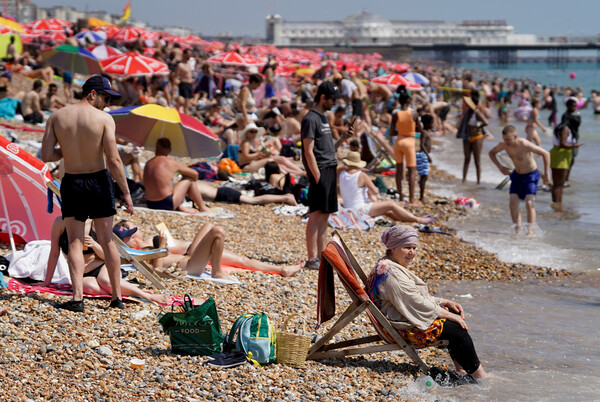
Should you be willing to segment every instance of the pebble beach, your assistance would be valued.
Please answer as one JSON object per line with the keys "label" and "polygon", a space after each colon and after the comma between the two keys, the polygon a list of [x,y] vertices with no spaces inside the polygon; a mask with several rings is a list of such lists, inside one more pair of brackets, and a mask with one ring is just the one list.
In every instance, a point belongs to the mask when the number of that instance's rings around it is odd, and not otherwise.
{"label": "pebble beach", "polygon": [[[169,338],[157,323],[157,315],[171,308],[135,301],[126,302],[126,310],[106,309],[108,299],[87,299],[85,314],[56,310],[52,303],[65,301],[68,297],[34,293],[25,295],[0,288],[1,307],[8,307],[8,314],[0,318],[0,334],[3,345],[0,355],[0,395],[6,400],[347,400],[399,399],[399,389],[418,375],[417,368],[403,353],[385,353],[349,358],[307,362],[303,369],[276,364],[261,368],[248,364],[230,369],[217,369],[204,365],[206,357],[181,356],[171,353]],[[293,264],[305,258],[305,225],[300,218],[275,215],[271,206],[208,204],[212,207],[221,206],[234,217],[225,219],[137,209],[133,217],[145,233],[155,233],[154,225],[164,221],[175,238],[190,240],[205,221],[222,226],[227,232],[225,249],[253,258],[277,264]],[[286,278],[260,273],[234,273],[242,284],[228,285],[190,279],[167,281],[167,293],[175,296],[192,295],[198,304],[210,296],[216,301],[223,333],[227,331],[238,316],[247,312],[266,312],[278,331],[287,316],[296,313],[306,319],[308,335],[323,335],[335,320],[315,331],[318,271],[301,270],[295,277]],[[559,277],[576,275],[569,272],[520,264],[508,264],[456,237],[437,234],[421,234],[418,257],[411,268],[435,291],[436,285],[446,280],[462,280],[468,293],[468,281],[554,281]],[[352,230],[341,233],[344,239],[365,271],[369,270],[385,251],[379,237],[385,226],[377,225],[367,232]],[[435,215],[435,226],[452,233],[445,221],[450,217],[470,213],[449,200],[431,197],[422,207],[407,208],[417,215]],[[345,340],[371,333],[371,324],[362,316],[334,339]],[[426,363],[450,369],[451,363],[447,352],[430,348],[419,352]],[[338,316],[351,301],[338,281],[336,290]],[[43,134],[15,131],[21,141],[39,141]],[[156,291],[142,274],[135,272],[129,275],[152,291]],[[433,170],[430,182],[453,179],[443,172]],[[131,369],[131,358],[145,359],[145,363],[141,369]],[[1,255],[10,254],[10,246],[2,244]],[[385,177],[386,185],[393,187],[392,179]],[[126,216],[120,211],[118,219]]]}

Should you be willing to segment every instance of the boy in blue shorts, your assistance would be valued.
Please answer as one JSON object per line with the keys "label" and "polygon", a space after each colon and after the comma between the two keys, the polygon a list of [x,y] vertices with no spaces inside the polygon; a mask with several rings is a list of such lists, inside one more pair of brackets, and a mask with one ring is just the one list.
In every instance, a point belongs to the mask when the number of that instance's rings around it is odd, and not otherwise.
{"label": "boy in blue shorts", "polygon": [[[532,235],[536,217],[536,212],[533,204],[537,190],[540,175],[533,154],[534,153],[542,156],[544,163],[544,184],[549,185],[549,178],[550,154],[546,151],[533,143],[523,138],[517,138],[517,131],[515,127],[511,125],[506,125],[502,132],[503,138],[500,143],[490,150],[489,155],[492,161],[504,175],[510,175],[511,182],[510,191],[510,210],[512,219],[515,226],[516,233],[519,233],[521,229],[521,217],[519,209],[519,200],[525,200],[527,213],[528,229],[528,235]],[[496,156],[500,151],[505,151],[512,160],[514,165],[514,171],[500,164]]]}
{"label": "boy in blue shorts", "polygon": [[431,150],[431,134],[434,120],[432,115],[426,114],[420,117],[423,129],[420,134],[420,150],[416,152],[417,168],[417,172],[419,176],[420,198],[420,202],[424,202],[425,188],[429,173],[429,166],[431,162],[430,152]]}

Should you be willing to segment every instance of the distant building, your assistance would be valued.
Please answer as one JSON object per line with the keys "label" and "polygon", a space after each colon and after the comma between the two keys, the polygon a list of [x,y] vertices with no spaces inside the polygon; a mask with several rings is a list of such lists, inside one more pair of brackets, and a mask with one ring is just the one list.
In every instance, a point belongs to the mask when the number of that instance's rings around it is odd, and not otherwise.
{"label": "distant building", "polygon": [[266,16],[266,41],[278,46],[341,46],[364,47],[421,44],[492,44],[515,43],[536,43],[536,36],[528,34],[518,34],[514,32],[514,27],[509,25],[504,21],[464,21],[460,23],[441,21],[393,21],[366,11],[348,17],[340,21],[286,21],[278,14]]}

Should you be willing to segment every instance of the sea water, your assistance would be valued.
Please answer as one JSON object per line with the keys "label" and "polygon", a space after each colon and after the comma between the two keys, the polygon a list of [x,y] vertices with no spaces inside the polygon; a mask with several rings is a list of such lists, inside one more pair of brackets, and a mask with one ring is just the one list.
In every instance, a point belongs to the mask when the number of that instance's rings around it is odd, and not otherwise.
{"label": "sea water", "polygon": [[[551,196],[549,192],[538,191],[535,203],[537,214],[536,236],[524,239],[524,235],[515,236],[508,205],[508,184],[501,190],[494,189],[505,178],[488,158],[488,151],[500,141],[502,128],[496,116],[489,120],[490,125],[487,129],[495,138],[483,141],[481,186],[476,184],[475,167],[472,158],[466,184],[462,185],[456,181],[430,185],[434,195],[472,197],[480,201],[480,208],[464,217],[448,222],[457,229],[459,236],[490,252],[496,253],[501,260],[513,263],[519,262],[553,268],[587,272],[600,272],[600,165],[598,157],[600,153],[600,115],[594,115],[592,108],[588,107],[580,110],[582,117],[580,136],[581,147],[569,180],[570,187],[564,190],[563,201],[566,211],[558,214],[550,208]],[[564,71],[550,68],[543,69],[544,63],[535,68],[524,66],[509,70],[494,71],[497,75],[517,78],[527,76],[546,85],[566,85],[581,86],[587,94],[596,85],[600,91],[600,70],[592,63],[574,65]],[[451,136],[439,139],[443,145],[432,153],[433,165],[462,179],[463,154],[461,141]],[[552,149],[552,128],[547,125],[548,110],[541,110],[539,119],[548,130],[544,135],[538,127],[543,149]],[[516,125],[520,137],[525,137],[525,123],[513,120],[512,112],[510,124]],[[561,96],[557,96],[559,119],[565,109]],[[522,220],[526,222],[525,205],[521,202]],[[571,70],[577,73],[576,80],[571,80],[568,75]],[[542,160],[538,158],[539,168],[542,173]]]}
{"label": "sea water", "polygon": [[[496,117],[491,119],[489,129],[495,139],[485,140],[482,155],[482,178],[480,186],[476,184],[475,168],[472,159],[466,185],[456,181],[429,182],[433,196],[473,197],[481,204],[477,210],[468,210],[467,216],[449,220],[448,225],[456,230],[456,235],[496,255],[505,262],[530,264],[557,269],[567,269],[585,274],[583,278],[562,278],[549,281],[511,282],[443,281],[437,284],[441,297],[457,300],[466,309],[466,318],[480,358],[486,369],[505,378],[485,381],[476,386],[463,386],[451,389],[439,388],[425,395],[409,385],[405,393],[427,400],[600,400],[600,213],[600,118],[589,108],[581,110],[580,142],[584,143],[571,173],[570,186],[564,190],[563,201],[567,211],[559,214],[550,208],[551,194],[540,190],[536,198],[537,224],[533,238],[515,234],[508,206],[508,183],[501,191],[494,188],[505,178],[491,162],[487,154],[491,148],[501,140],[501,127]],[[582,86],[587,93],[594,88],[600,89],[600,72],[593,63],[559,70],[537,66],[519,66],[513,69],[496,71],[498,75],[516,78],[527,76],[546,85],[563,85]],[[432,154],[433,165],[458,177],[462,177],[463,156],[461,140],[450,136],[436,139],[442,143]],[[549,150],[552,146],[552,128],[545,134],[540,133],[543,148]],[[525,123],[515,122],[511,112],[511,120],[523,138]],[[549,111],[540,111],[540,120],[546,128]],[[559,119],[565,108],[559,95]],[[525,207],[521,202],[522,220],[526,222]],[[578,77],[572,81],[567,74],[575,71]]]}

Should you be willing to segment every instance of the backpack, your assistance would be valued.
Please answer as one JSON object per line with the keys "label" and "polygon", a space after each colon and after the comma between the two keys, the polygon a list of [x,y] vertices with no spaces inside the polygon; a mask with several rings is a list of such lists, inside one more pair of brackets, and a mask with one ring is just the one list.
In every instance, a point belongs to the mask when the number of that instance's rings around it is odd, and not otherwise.
{"label": "backpack", "polygon": [[224,353],[230,353],[234,350],[240,352],[244,352],[248,357],[262,365],[274,362],[276,357],[275,352],[275,332],[265,313],[258,313],[254,314],[245,314],[236,319],[224,343]]}

